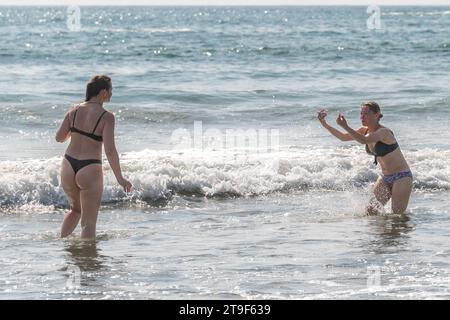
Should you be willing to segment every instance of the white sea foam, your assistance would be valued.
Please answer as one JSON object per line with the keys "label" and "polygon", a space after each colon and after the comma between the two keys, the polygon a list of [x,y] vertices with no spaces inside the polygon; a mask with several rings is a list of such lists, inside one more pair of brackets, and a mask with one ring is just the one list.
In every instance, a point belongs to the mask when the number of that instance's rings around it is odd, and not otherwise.
{"label": "white sea foam", "polygon": [[[103,202],[170,200],[174,194],[192,194],[208,197],[226,197],[233,196],[244,197],[264,195],[276,192],[288,192],[315,190],[326,190],[345,191],[363,187],[376,180],[379,169],[371,164],[371,158],[364,154],[357,145],[348,148],[326,149],[321,148],[309,149],[284,148],[276,153],[255,153],[245,154],[241,151],[227,152],[217,151],[201,152],[191,149],[179,151],[146,150],[128,153],[122,156],[123,171],[133,183],[134,191],[127,196],[117,184],[109,166],[105,163],[105,186]],[[0,206],[8,208],[33,204],[49,206],[65,206],[67,202],[59,180],[60,157],[43,160],[13,161],[0,161]],[[415,179],[415,188],[429,191],[438,190],[450,190],[450,150],[426,149],[417,151],[406,151],[405,154],[411,166]]]}

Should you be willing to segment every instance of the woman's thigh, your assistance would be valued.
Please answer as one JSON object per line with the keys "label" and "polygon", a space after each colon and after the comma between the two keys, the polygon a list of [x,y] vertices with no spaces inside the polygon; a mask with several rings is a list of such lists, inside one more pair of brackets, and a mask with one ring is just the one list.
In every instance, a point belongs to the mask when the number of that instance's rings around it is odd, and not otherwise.
{"label": "woman's thigh", "polygon": [[405,212],[407,208],[410,197],[412,191],[413,183],[413,179],[410,177],[404,177],[395,181],[392,188],[392,209],[393,213],[401,214]]}
{"label": "woman's thigh", "polygon": [[389,187],[385,184],[382,177],[379,177],[375,184],[373,188],[373,192],[376,199],[383,205],[384,205],[390,200],[391,196],[391,191]]}
{"label": "woman's thigh", "polygon": [[81,212],[80,195],[80,189],[77,184],[75,180],[75,174],[69,162],[65,159],[63,159],[61,169],[61,183],[62,187],[68,198],[71,209],[77,212]]}
{"label": "woman's thigh", "polygon": [[76,184],[81,188],[80,196],[82,212],[82,223],[86,222],[87,223],[95,224],[97,217],[98,211],[100,207],[102,197],[103,189],[103,175],[102,166],[99,164],[91,164],[79,170],[76,176]]}

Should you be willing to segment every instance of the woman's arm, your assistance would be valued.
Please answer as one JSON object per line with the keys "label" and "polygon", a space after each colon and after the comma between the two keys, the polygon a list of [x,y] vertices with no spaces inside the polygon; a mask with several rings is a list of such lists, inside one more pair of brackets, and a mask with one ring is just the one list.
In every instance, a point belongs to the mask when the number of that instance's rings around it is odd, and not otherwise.
{"label": "woman's arm", "polygon": [[331,134],[337,138],[342,141],[349,141],[353,140],[353,138],[350,134],[346,133],[344,133],[338,130],[326,123],[325,123],[323,124],[322,124],[324,128],[326,128]]}
{"label": "woman's arm", "polygon": [[70,122],[69,117],[70,109],[66,114],[63,120],[57,130],[55,138],[57,142],[62,143],[66,141],[70,136]]}
{"label": "woman's arm", "polygon": [[337,124],[341,126],[344,130],[346,130],[351,137],[358,142],[362,144],[374,143],[375,142],[381,141],[384,137],[384,135],[386,132],[385,128],[380,129],[374,132],[367,135],[362,134],[360,130],[361,128],[356,131],[349,126],[344,116],[340,113],[337,119],[336,120]]}
{"label": "woman's arm", "polygon": [[118,183],[123,187],[125,192],[129,192],[132,186],[130,182],[123,177],[120,165],[119,157],[116,149],[115,142],[114,131],[115,123],[115,119],[113,114],[108,112],[105,116],[105,123],[104,128],[102,133],[104,145],[105,153],[107,157],[109,163]]}
{"label": "woman's arm", "polygon": [[[318,118],[324,128],[328,130],[331,134],[337,138],[342,141],[349,141],[353,140],[353,137],[348,133],[344,133],[340,131],[329,125],[326,121],[327,112],[325,110],[321,110],[318,114]],[[358,131],[362,129],[361,127]]]}

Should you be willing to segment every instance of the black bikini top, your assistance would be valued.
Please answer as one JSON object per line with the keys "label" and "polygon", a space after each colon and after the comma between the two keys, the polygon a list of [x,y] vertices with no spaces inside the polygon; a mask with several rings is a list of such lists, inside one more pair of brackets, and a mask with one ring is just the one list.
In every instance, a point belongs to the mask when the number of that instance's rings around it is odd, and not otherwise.
{"label": "black bikini top", "polygon": [[[397,142],[393,144],[387,144],[380,141],[378,141],[375,145],[373,150],[372,151],[366,143],[365,149],[368,154],[375,156],[374,163],[376,166],[377,164],[377,157],[380,156],[384,156],[392,152],[398,148],[399,146]],[[367,128],[366,133],[366,135],[368,130]]]}
{"label": "black bikini top", "polygon": [[94,128],[91,133],[86,132],[75,127],[75,122],[76,116],[78,109],[76,109],[73,120],[72,126],[70,127],[70,131],[73,132],[78,133],[82,135],[86,136],[92,139],[97,141],[102,142],[103,140],[101,135],[95,135],[94,133],[100,121],[103,116],[107,111],[104,111],[100,116]]}

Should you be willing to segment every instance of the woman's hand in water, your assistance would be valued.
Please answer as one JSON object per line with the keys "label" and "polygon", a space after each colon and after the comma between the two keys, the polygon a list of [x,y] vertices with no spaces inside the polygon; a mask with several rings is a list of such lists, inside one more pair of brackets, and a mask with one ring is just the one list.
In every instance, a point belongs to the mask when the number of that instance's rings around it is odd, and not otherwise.
{"label": "woman's hand in water", "polygon": [[326,119],[325,119],[327,115],[327,111],[323,109],[319,112],[318,113],[317,119],[318,118],[322,125],[325,125],[326,123]]}
{"label": "woman's hand in water", "polygon": [[123,187],[124,191],[128,193],[129,192],[131,191],[132,187],[132,186],[131,182],[124,178],[122,178],[118,180],[118,183]]}
{"label": "woman's hand in water", "polygon": [[340,126],[344,128],[348,127],[347,121],[346,120],[343,114],[341,113],[340,112],[336,120],[336,123]]}

